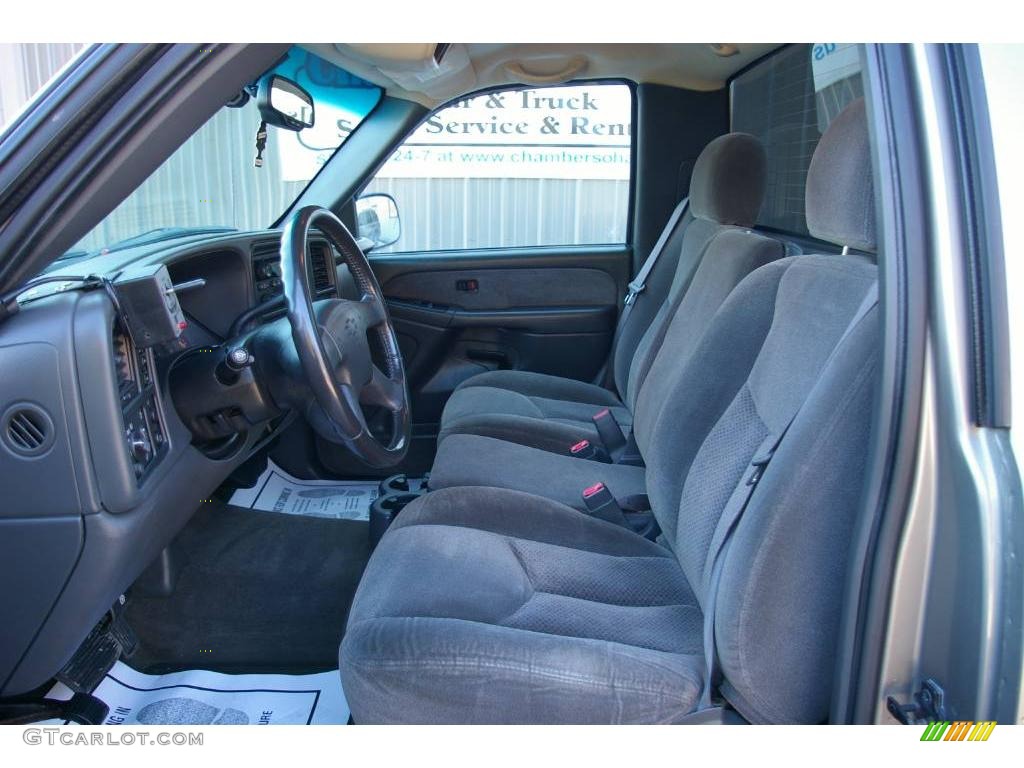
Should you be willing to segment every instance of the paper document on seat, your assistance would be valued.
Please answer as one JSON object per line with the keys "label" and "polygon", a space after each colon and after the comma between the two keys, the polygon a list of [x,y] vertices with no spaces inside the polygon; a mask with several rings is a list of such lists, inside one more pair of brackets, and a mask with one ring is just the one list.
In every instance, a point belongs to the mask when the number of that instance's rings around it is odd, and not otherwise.
{"label": "paper document on seat", "polygon": [[[191,670],[161,675],[150,675],[139,672],[118,661],[92,694],[110,707],[103,725],[194,725],[347,724],[350,710],[343,694],[339,673],[335,671],[305,675],[252,674],[233,675],[201,670]],[[49,697],[65,700],[72,696],[70,689],[59,683],[49,693]]]}
{"label": "paper document on seat", "polygon": [[295,478],[268,459],[268,466],[252,488],[236,489],[229,502],[231,505],[279,513],[351,520],[368,520],[370,506],[379,493],[378,481],[344,481],[306,480]]}

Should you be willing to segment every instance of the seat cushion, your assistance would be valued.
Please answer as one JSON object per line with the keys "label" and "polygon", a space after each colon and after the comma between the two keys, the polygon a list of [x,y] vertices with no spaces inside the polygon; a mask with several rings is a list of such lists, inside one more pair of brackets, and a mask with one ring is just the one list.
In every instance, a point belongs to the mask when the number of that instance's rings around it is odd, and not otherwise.
{"label": "seat cushion", "polygon": [[344,689],[356,723],[614,723],[675,722],[692,710],[700,694],[702,677],[702,615],[674,557],[665,549],[630,532],[551,501],[508,490],[475,487],[432,492],[407,507],[381,541],[368,566],[354,602],[339,658]]}
{"label": "seat cushion", "polygon": [[631,414],[612,392],[595,385],[579,381],[525,371],[492,371],[472,377],[457,388],[447,403],[442,416],[439,442],[452,434],[477,434],[515,442],[553,452],[567,454],[570,447],[581,439],[596,441],[598,437],[591,417],[603,408],[609,408],[619,424],[628,431],[632,421]]}
{"label": "seat cushion", "polygon": [[584,489],[598,482],[603,482],[617,499],[646,494],[645,472],[642,467],[605,463],[550,453],[539,449],[489,437],[466,434],[453,434],[440,444],[430,476],[430,488],[435,489],[463,486],[486,486],[511,489],[535,494],[578,509],[585,509],[581,495]]}

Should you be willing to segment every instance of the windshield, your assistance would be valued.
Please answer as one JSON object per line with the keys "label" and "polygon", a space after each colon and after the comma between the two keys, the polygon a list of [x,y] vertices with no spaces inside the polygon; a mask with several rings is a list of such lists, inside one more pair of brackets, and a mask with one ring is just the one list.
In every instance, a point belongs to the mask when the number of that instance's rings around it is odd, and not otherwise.
{"label": "windshield", "polygon": [[241,106],[224,106],[125,200],[57,262],[61,265],[112,250],[200,232],[259,229],[269,227],[302,191],[324,163],[380,101],[381,89],[352,75],[297,45],[270,72],[295,80],[314,98],[315,124],[298,132],[269,127],[262,167],[255,167],[256,135],[261,122],[255,98],[240,94]]}

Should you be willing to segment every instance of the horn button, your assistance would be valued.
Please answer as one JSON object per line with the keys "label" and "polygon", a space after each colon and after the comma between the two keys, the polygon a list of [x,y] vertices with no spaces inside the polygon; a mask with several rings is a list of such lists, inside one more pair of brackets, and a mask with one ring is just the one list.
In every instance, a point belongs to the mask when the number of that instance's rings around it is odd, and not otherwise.
{"label": "horn button", "polygon": [[366,303],[340,300],[330,300],[317,303],[316,308],[321,341],[335,378],[339,383],[348,384],[358,392],[371,380],[373,365],[367,338]]}

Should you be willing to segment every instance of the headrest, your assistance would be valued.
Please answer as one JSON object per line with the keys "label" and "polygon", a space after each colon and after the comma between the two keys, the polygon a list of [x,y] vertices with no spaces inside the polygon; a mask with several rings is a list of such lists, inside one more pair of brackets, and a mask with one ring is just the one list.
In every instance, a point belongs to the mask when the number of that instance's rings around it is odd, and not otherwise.
{"label": "headrest", "polygon": [[763,146],[759,139],[746,133],[729,133],[712,140],[700,154],[695,164],[690,187],[690,209],[694,216],[725,224],[751,227],[755,225],[764,198],[766,178],[766,158]]}
{"label": "headrest", "polygon": [[858,99],[847,106],[831,123],[819,141],[809,167],[806,183],[806,219],[809,233],[819,239],[858,250],[872,252],[876,250],[875,210],[869,139],[864,100]]}

